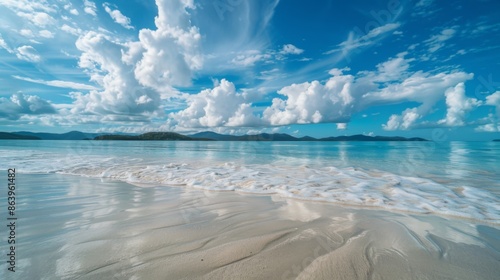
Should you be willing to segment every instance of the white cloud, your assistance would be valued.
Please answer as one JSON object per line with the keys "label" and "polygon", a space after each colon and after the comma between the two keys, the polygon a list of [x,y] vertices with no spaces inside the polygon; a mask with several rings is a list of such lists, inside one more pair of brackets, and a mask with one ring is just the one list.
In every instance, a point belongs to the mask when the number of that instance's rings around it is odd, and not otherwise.
{"label": "white cloud", "polygon": [[246,51],[239,54],[234,58],[233,58],[231,62],[236,65],[248,67],[246,66],[252,66],[259,61],[271,59],[271,54],[265,53],[261,53],[260,51],[254,50],[248,50],[250,51]]}
{"label": "white cloud", "polygon": [[500,125],[492,123],[491,124],[487,124],[478,126],[475,130],[481,132],[500,132]]}
{"label": "white cloud", "polygon": [[39,30],[39,34],[41,37],[48,38],[53,38],[55,36],[54,33],[50,32],[52,31],[46,30],[41,30],[40,32]]}
{"label": "white cloud", "polygon": [[477,107],[481,105],[481,102],[474,98],[467,98],[465,95],[465,88],[464,83],[458,83],[454,88],[450,88],[446,90],[445,95],[446,96],[447,114],[445,119],[438,121],[439,124],[444,124],[448,126],[462,126],[466,123],[464,121],[466,115],[472,110]]}
{"label": "white cloud", "polygon": [[431,36],[430,38],[424,41],[424,42],[428,47],[429,52],[433,53],[445,46],[445,41],[446,41],[452,38],[456,33],[456,27],[451,27],[453,28],[448,28],[441,31],[439,34]]}
{"label": "white cloud", "polygon": [[73,113],[89,113],[103,115],[127,115],[131,116],[158,112],[160,98],[157,93],[140,85],[134,77],[132,66],[125,64],[122,60],[122,50],[126,46],[104,35],[91,31],[78,38],[76,46],[82,53],[79,62],[80,67],[86,69],[91,76],[91,80],[99,84],[104,90],[91,90],[88,94],[74,93],[72,95],[75,100],[72,110]]}
{"label": "white cloud", "polygon": [[0,35],[0,48],[2,48],[6,50],[7,52],[12,53],[14,52],[7,44],[1,36],[1,33]]}
{"label": "white cloud", "polygon": [[27,12],[42,11],[49,13],[51,13],[55,12],[54,6],[49,4],[46,0],[40,0],[36,1],[28,0],[2,0],[0,4],[14,11],[23,11]]}
{"label": "white cloud", "polygon": [[433,10],[430,9],[435,1],[436,0],[419,0],[415,5],[411,15],[414,16],[424,17],[428,17],[433,14],[436,13],[437,9],[433,9]]}
{"label": "white cloud", "polygon": [[285,55],[290,54],[298,55],[299,54],[303,53],[304,50],[301,49],[291,44],[285,44],[280,52],[280,53]]}
{"label": "white cloud", "polygon": [[286,44],[279,50],[267,50],[263,51],[257,50],[247,50],[236,52],[236,56],[234,56],[231,60],[232,65],[247,67],[252,66],[259,62],[269,64],[277,60],[283,60],[289,55],[297,55],[303,53],[303,50],[298,48],[291,44]]}
{"label": "white cloud", "polygon": [[197,94],[187,97],[188,108],[170,115],[176,126],[185,128],[235,126],[256,126],[260,121],[252,112],[251,104],[245,102],[244,95],[236,93],[234,84],[223,79],[219,84],[212,89],[204,90]]}
{"label": "white cloud", "polygon": [[407,77],[406,75],[409,68],[409,63],[413,61],[413,59],[405,59],[404,57],[407,53],[399,53],[397,57],[384,62],[377,65],[377,73],[373,72],[367,76],[372,77],[373,81],[380,82],[388,82],[393,81],[400,80]]}
{"label": "white cloud", "polygon": [[84,34],[83,33],[83,31],[79,28],[75,28],[71,27],[66,24],[63,24],[61,28],[61,30],[62,30],[66,32],[76,36]]}
{"label": "white cloud", "polygon": [[261,71],[259,77],[258,75],[258,79],[264,80],[268,80],[277,79],[286,75],[280,71],[281,70],[277,68],[273,68],[273,69]]}
{"label": "white cloud", "polygon": [[36,49],[31,46],[23,45],[25,46],[18,47],[17,50],[16,56],[20,59],[25,60],[31,62],[37,62],[41,61],[41,57],[36,50]]}
{"label": "white cloud", "polygon": [[113,10],[108,6],[111,4],[107,3],[104,3],[103,6],[105,10],[111,17],[115,22],[123,26],[124,28],[129,29],[134,29],[134,27],[130,25],[131,21],[130,18],[129,18],[125,16],[118,10],[117,9]]}
{"label": "white cloud", "polygon": [[[134,72],[137,79],[142,85],[150,87],[160,91],[168,90],[172,86],[186,86],[191,84],[192,71],[198,70],[202,67],[203,61],[202,56],[199,51],[199,44],[201,36],[197,27],[191,25],[190,16],[188,10],[194,8],[194,4],[189,1],[156,0],[158,8],[158,15],[155,19],[156,30],[142,29],[139,33],[139,40],[143,49],[142,57],[136,64]],[[125,56],[130,57],[127,53]]]}
{"label": "white cloud", "polygon": [[95,3],[91,1],[85,0],[84,1],[84,7],[85,5],[84,12],[86,13],[95,16],[97,15],[96,10],[97,12],[97,8]]}
{"label": "white cloud", "polygon": [[371,45],[383,38],[382,34],[383,35],[391,31],[393,31],[400,27],[400,23],[389,23],[382,26],[377,27],[371,30],[366,34],[360,33],[362,34],[357,34],[353,31],[350,32],[347,40],[339,44],[337,48],[329,51],[325,54],[332,54],[330,53],[340,52],[344,55],[348,55],[351,51],[361,47]]}
{"label": "white cloud", "polygon": [[69,4],[64,5],[64,9],[66,10],[73,15],[79,15],[79,13],[77,9],[73,8],[71,3],[67,3]]}
{"label": "white cloud", "polygon": [[[120,42],[105,34],[92,31],[80,35],[75,45],[82,53],[78,64],[90,75],[90,80],[98,84],[103,90],[92,89],[88,94],[76,93],[70,94],[74,99],[73,107],[70,111],[74,114],[91,114],[102,115],[107,120],[124,121],[123,116],[132,116],[136,118],[147,115],[152,116],[158,116],[164,114],[161,100],[179,94],[172,86],[186,85],[190,84],[192,71],[201,68],[202,60],[198,50],[200,35],[198,29],[192,25],[188,10],[194,8],[194,4],[189,1],[177,1],[157,0],[158,10],[158,15],[155,19],[156,30],[142,29],[139,33],[139,41]],[[62,30],[76,35],[82,33],[82,31],[63,24]],[[243,106],[240,109],[242,115],[250,109]],[[234,123],[238,122],[235,118]]]}
{"label": "white cloud", "polygon": [[56,22],[54,18],[48,14],[44,12],[34,12],[30,13],[22,12],[18,12],[17,15],[21,17],[25,18],[32,22],[35,25],[43,28]]}
{"label": "white cloud", "polygon": [[285,99],[279,98],[274,99],[271,106],[265,109],[263,115],[263,120],[272,125],[285,125],[299,123],[307,123],[330,122],[347,123],[353,114],[373,106],[395,104],[411,101],[421,103],[419,107],[407,109],[400,115],[392,115],[384,129],[411,129],[417,121],[430,112],[437,102],[445,97],[444,93],[447,89],[472,78],[473,75],[462,72],[440,73],[432,75],[421,71],[412,73],[408,71],[410,59],[403,59],[404,53],[396,57],[378,65],[376,71],[360,71],[357,76],[343,74],[349,69],[334,69],[329,72],[332,76],[323,84],[318,81],[295,84],[283,88],[278,92],[286,97]]}
{"label": "white cloud", "polygon": [[485,104],[488,105],[495,106],[496,108],[496,112],[498,117],[500,117],[500,91],[497,91],[492,94],[487,96]]}
{"label": "white cloud", "polygon": [[47,85],[52,87],[69,88],[79,90],[97,90],[97,88],[93,86],[84,84],[66,81],[54,80],[48,81],[37,79],[33,79],[14,75],[13,78],[29,82]]}
{"label": "white cloud", "polygon": [[330,78],[324,85],[317,81],[295,84],[283,88],[277,92],[286,97],[286,101],[280,98],[273,99],[271,106],[264,110],[263,119],[272,125],[285,125],[297,123],[301,124],[327,122],[346,122],[350,117],[350,110],[353,100],[350,89],[354,79],[352,75],[338,75]]}
{"label": "white cloud", "polygon": [[347,123],[338,123],[336,124],[337,130],[346,130],[347,128]]}
{"label": "white cloud", "polygon": [[30,38],[34,37],[33,32],[31,30],[27,29],[22,29],[21,31],[20,29],[20,34],[25,37]]}
{"label": "white cloud", "polygon": [[30,95],[26,95],[18,93],[11,96],[10,99],[4,98],[5,97],[0,98],[0,118],[4,118],[12,120],[17,120],[22,116],[28,114],[28,115],[51,114],[57,113],[53,106],[48,102],[44,100],[37,96]]}
{"label": "white cloud", "polygon": [[497,91],[492,94],[488,95],[484,104],[487,105],[495,107],[496,111],[496,117],[492,114],[489,115],[489,124],[485,124],[477,127],[476,129],[477,131],[492,132],[500,132],[500,91]]}
{"label": "white cloud", "polygon": [[400,103],[406,101],[412,101],[424,104],[423,110],[426,112],[439,100],[443,98],[445,90],[467,80],[473,79],[473,75],[463,72],[454,72],[448,73],[444,72],[432,75],[421,71],[417,72],[413,73],[399,83],[392,83],[381,89],[376,91],[366,93],[363,99],[359,105],[362,107],[372,104],[376,104],[381,101],[390,104]]}
{"label": "white cloud", "polygon": [[408,108],[400,115],[392,114],[388,121],[383,127],[386,130],[407,130],[411,128],[415,123],[418,119],[422,117],[419,112],[419,108]]}

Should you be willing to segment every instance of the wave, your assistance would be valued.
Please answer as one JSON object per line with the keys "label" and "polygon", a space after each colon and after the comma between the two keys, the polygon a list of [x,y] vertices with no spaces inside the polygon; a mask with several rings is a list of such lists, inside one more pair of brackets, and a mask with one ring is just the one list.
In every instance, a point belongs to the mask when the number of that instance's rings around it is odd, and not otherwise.
{"label": "wave", "polygon": [[444,215],[472,219],[500,225],[500,202],[499,197],[489,191],[469,186],[449,186],[424,178],[402,176],[379,170],[367,170],[353,167],[339,168],[332,166],[321,167],[304,165],[250,164],[234,162],[195,161],[187,162],[171,162],[164,164],[167,160],[136,158],[128,156],[116,157],[96,155],[77,156],[25,150],[11,155],[3,155],[1,160],[9,157],[9,163],[21,167],[18,172],[35,173],[56,173],[115,179],[138,185],[149,184],[171,186],[182,186],[206,190],[221,191],[231,191],[261,194],[274,194],[287,197],[309,200],[331,202],[345,205],[381,208],[391,210]]}

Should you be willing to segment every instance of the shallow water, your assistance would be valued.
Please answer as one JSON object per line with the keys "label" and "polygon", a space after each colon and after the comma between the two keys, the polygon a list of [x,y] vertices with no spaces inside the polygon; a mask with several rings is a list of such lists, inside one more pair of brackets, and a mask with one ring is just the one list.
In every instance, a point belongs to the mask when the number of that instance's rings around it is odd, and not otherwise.
{"label": "shallow water", "polygon": [[[500,231],[498,227],[428,215],[415,215],[373,210],[340,207],[330,203],[317,203],[273,196],[243,195],[231,192],[211,192],[187,188],[155,187],[143,188],[116,181],[56,174],[18,174],[16,267],[15,275],[7,271],[5,262],[0,263],[0,279],[431,279],[494,279],[500,272]],[[0,200],[6,201],[3,191]],[[3,234],[1,242],[5,244],[6,239]]]}
{"label": "shallow water", "polygon": [[433,213],[473,219],[496,224],[500,223],[500,173],[497,166],[500,155],[500,142],[228,142],[102,141],[6,141],[0,141],[0,166],[15,167],[19,172],[32,173],[58,173],[117,179],[136,184],[148,184],[182,186],[211,190],[228,190],[242,192],[276,194],[286,197],[326,201],[348,205],[365,206],[422,213]]}

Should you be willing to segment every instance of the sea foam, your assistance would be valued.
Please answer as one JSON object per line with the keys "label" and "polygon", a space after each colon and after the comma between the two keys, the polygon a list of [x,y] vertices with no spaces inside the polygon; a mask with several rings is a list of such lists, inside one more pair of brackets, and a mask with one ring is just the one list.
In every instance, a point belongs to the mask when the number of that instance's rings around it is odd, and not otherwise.
{"label": "sea foam", "polygon": [[168,162],[157,159],[146,159],[129,156],[87,155],[83,157],[31,150],[22,150],[14,154],[4,153],[2,159],[9,158],[9,164],[19,167],[17,172],[34,173],[56,173],[115,179],[138,185],[147,184],[170,186],[180,186],[213,191],[233,191],[247,193],[270,194],[300,199],[330,202],[345,205],[382,208],[390,210],[437,214],[472,219],[500,225],[500,199],[489,191],[465,185],[446,185],[424,178],[403,176],[380,170],[368,170],[354,167],[340,168],[332,166],[289,165],[269,164],[250,164],[238,162],[198,161]]}

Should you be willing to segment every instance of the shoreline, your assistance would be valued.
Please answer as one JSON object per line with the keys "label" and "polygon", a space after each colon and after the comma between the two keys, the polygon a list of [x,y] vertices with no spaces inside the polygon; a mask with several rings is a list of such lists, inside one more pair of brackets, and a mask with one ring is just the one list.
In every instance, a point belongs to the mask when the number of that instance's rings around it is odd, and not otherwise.
{"label": "shoreline", "polygon": [[92,279],[136,277],[150,279],[299,279],[365,279],[378,277],[396,279],[419,278],[492,279],[500,273],[498,262],[500,258],[500,228],[434,216],[404,214],[384,210],[356,209],[323,203],[260,195],[205,191],[178,187],[151,187],[143,188],[117,181],[56,174],[21,174],[18,183],[23,190],[19,205],[24,218],[20,220],[24,233],[19,249],[20,275],[26,276]]}
{"label": "shoreline", "polygon": [[154,187],[179,188],[189,190],[196,190],[204,192],[225,193],[234,193],[243,195],[266,196],[272,197],[274,196],[285,199],[290,199],[314,203],[323,203],[330,205],[355,209],[362,210],[385,211],[393,213],[426,216],[434,216],[446,219],[451,219],[491,226],[500,227],[500,220],[495,222],[464,216],[429,211],[427,212],[412,211],[407,209],[391,208],[384,206],[361,204],[355,204],[346,202],[327,200],[326,198],[293,196],[287,196],[277,192],[271,192],[267,193],[263,192],[255,192],[247,191],[244,189],[229,190],[221,189],[208,189],[200,187],[191,186],[184,184],[177,184],[163,185],[155,183],[130,181],[113,177],[97,177],[93,175],[66,173],[62,172],[56,172],[52,173],[23,173],[26,174],[53,174],[89,178],[101,180],[106,180],[119,182],[132,185],[138,187],[144,187],[149,188]]}

